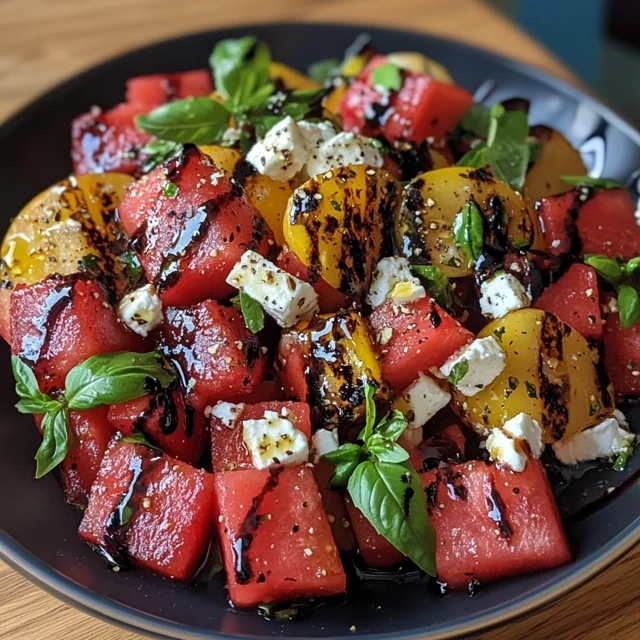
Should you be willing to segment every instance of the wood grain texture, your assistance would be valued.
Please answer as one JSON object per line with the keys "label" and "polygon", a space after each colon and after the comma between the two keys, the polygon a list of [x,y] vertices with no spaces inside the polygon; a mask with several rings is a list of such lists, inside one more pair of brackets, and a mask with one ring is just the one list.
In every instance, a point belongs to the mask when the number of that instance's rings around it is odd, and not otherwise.
{"label": "wood grain texture", "polygon": [[[190,0],[181,2],[159,0],[0,0],[0,121],[45,90],[81,70],[124,51],[158,40],[190,32],[241,23],[298,19],[365,23],[427,31],[463,40],[540,67],[571,81],[573,77],[552,55],[506,20],[476,0],[301,0]],[[540,640],[599,640],[616,636],[616,640],[640,639],[640,608],[636,605],[640,591],[640,551],[639,547],[590,583],[546,610],[528,618],[479,636],[475,640],[518,640],[525,638]],[[141,636],[123,631],[68,607],[29,583],[0,562],[0,640],[139,640]]]}

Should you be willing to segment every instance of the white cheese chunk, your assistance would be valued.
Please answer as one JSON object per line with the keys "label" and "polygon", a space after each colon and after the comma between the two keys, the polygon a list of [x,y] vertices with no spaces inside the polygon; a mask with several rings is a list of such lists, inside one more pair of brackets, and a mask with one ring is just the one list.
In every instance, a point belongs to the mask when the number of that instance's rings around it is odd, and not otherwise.
{"label": "white cheese chunk", "polygon": [[122,322],[133,331],[141,336],[145,337],[163,321],[162,303],[153,286],[149,284],[147,284],[124,296],[118,306],[118,315]]}
{"label": "white cheese chunk", "polygon": [[542,440],[542,430],[538,422],[534,420],[526,413],[521,413],[503,423],[502,431],[515,440],[527,443],[534,458],[539,458],[544,448]]}
{"label": "white cheese chunk", "polygon": [[610,417],[593,427],[584,430],[569,438],[558,441],[552,445],[555,455],[565,465],[575,465],[580,462],[604,458],[610,458],[626,451],[630,452],[634,445],[635,435],[622,428],[616,417]]}
{"label": "white cheese chunk", "polygon": [[421,372],[416,380],[402,392],[402,397],[409,407],[405,414],[410,428],[416,429],[421,427],[429,421],[437,412],[448,404],[451,398],[450,394],[441,388],[433,379]]}
{"label": "white cheese chunk", "polygon": [[516,277],[507,273],[501,273],[482,283],[480,290],[481,294],[480,301],[480,307],[483,314],[489,318],[499,318],[504,316],[510,312],[523,308],[530,307],[532,301],[530,296],[524,287]]}
{"label": "white cheese chunk", "polygon": [[498,463],[509,467],[516,472],[522,472],[526,468],[527,460],[527,456],[521,447],[519,442],[508,435],[500,429],[493,429],[486,441],[486,448],[492,459]]}
{"label": "white cheese chunk", "polygon": [[383,157],[379,149],[374,146],[368,138],[351,132],[341,132],[325,142],[312,152],[307,160],[305,167],[309,177],[324,173],[332,169],[349,165],[368,165],[374,167],[383,167]]}
{"label": "white cheese chunk", "polygon": [[322,456],[339,448],[339,438],[337,429],[318,429],[312,437],[312,443],[314,456],[312,461],[318,462]]}
{"label": "white cheese chunk", "polygon": [[243,412],[246,405],[243,403],[236,404],[227,402],[219,401],[215,406],[209,407],[209,411],[205,410],[205,415],[207,412],[211,416],[219,420],[225,426],[232,429],[234,428],[236,422]]}
{"label": "white cheese chunk", "polygon": [[297,123],[300,130],[309,154],[313,154],[322,144],[335,136],[336,132],[333,124],[328,121],[310,122],[302,120]]}
{"label": "white cheese chunk", "polygon": [[394,301],[401,304],[421,298],[426,296],[426,292],[416,275],[412,272],[410,264],[406,258],[395,256],[381,259],[374,271],[372,282],[367,298],[367,302],[373,309],[379,306],[389,297],[393,297]]}
{"label": "white cheese chunk", "polygon": [[249,151],[246,157],[247,161],[255,167],[259,173],[278,181],[285,181],[291,179],[303,168],[308,156],[308,152],[303,135],[297,124],[291,117],[287,116],[268,131],[263,139],[257,142]]}
{"label": "white cheese chunk", "polygon": [[256,252],[248,250],[243,255],[227,277],[226,282],[232,286],[243,291],[261,305],[265,312],[275,319],[280,326],[285,328],[293,326],[300,320],[310,317],[319,311],[318,302],[318,297],[312,286],[279,268]]}
{"label": "white cheese chunk", "polygon": [[253,464],[258,470],[281,464],[287,466],[295,466],[308,463],[309,453],[308,441],[304,433],[297,429],[291,421],[272,411],[265,411],[264,418],[255,420],[243,420],[243,439],[252,457]]}
{"label": "white cheese chunk", "polygon": [[459,391],[465,396],[473,396],[493,381],[504,369],[506,362],[505,353],[495,339],[491,336],[475,340],[447,361],[439,370],[448,378],[455,368],[454,373],[467,370],[464,374],[455,384]]}

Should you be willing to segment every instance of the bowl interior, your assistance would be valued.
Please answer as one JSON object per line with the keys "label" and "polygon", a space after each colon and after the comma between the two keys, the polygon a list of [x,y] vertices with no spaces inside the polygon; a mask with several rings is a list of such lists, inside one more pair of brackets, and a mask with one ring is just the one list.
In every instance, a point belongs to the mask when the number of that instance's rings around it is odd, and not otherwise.
{"label": "bowl interior", "polygon": [[[357,632],[384,637],[450,637],[494,624],[553,599],[612,561],[640,537],[640,484],[632,482],[616,499],[580,518],[571,518],[566,525],[576,563],[549,572],[506,581],[482,590],[473,597],[442,597],[422,584],[399,585],[377,582],[346,605],[325,605],[309,619],[286,624],[270,623],[253,614],[235,614],[227,608],[223,579],[219,576],[206,587],[186,588],[141,572],[115,574],[75,536],[80,514],[64,505],[60,488],[52,476],[36,482],[32,457],[39,443],[30,418],[15,413],[8,347],[0,345],[0,379],[6,391],[0,398],[0,554],[49,590],[98,614],[163,636],[187,638],[220,637],[350,637],[353,624]],[[339,56],[363,28],[326,25],[281,25],[240,28],[189,36],[129,53],[87,72],[48,93],[0,128],[0,184],[2,192],[2,229],[32,196],[69,173],[69,127],[71,119],[95,103],[108,108],[123,99],[125,79],[140,74],[204,67],[216,39],[254,33],[269,43],[275,58],[302,69],[316,59]],[[590,166],[604,175],[621,179],[637,192],[640,162],[640,136],[619,118],[592,99],[539,72],[456,43],[419,34],[373,28],[367,30],[381,51],[415,50],[440,60],[462,85],[493,102],[516,96],[531,100],[531,123],[547,124],[563,132],[582,151]],[[574,491],[573,497],[564,497],[563,511],[573,512],[582,495]],[[588,484],[613,480],[593,472]],[[634,414],[633,424],[640,425],[640,415]]]}

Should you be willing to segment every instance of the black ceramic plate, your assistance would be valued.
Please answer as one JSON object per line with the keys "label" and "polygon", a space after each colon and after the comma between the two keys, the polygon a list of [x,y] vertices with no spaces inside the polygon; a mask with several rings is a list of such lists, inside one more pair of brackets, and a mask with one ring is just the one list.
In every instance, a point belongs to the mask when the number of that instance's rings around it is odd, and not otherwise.
{"label": "black ceramic plate", "polygon": [[[144,573],[113,574],[75,535],[81,515],[65,505],[54,476],[35,482],[33,456],[39,440],[30,418],[15,413],[8,347],[0,346],[0,381],[5,392],[0,396],[0,556],[40,586],[64,600],[95,615],[158,637],[182,638],[353,637],[354,632],[378,638],[448,638],[480,630],[551,603],[613,562],[640,539],[640,483],[629,480],[625,490],[611,494],[618,497],[581,517],[572,516],[583,503],[585,486],[602,493],[607,485],[631,476],[593,470],[588,472],[585,485],[573,488],[561,496],[561,508],[568,517],[566,526],[576,562],[549,572],[501,582],[480,591],[476,596],[441,597],[423,584],[395,585],[379,583],[349,605],[326,605],[309,619],[283,624],[268,622],[253,614],[234,614],[227,608],[222,576],[205,588],[186,588]],[[548,124],[560,130],[583,152],[589,164],[604,175],[620,179],[637,191],[640,162],[640,135],[607,108],[587,96],[541,72],[464,45],[415,33],[382,29],[311,24],[286,24],[244,27],[189,36],[138,50],[96,67],[48,93],[0,127],[0,186],[3,227],[32,196],[69,173],[69,125],[72,118],[95,104],[108,108],[122,99],[125,79],[140,74],[204,67],[215,40],[254,33],[269,44],[276,58],[304,70],[313,60],[338,56],[361,31],[368,31],[381,51],[417,50],[440,61],[450,70],[457,82],[471,90],[489,94],[489,103],[517,96],[531,99],[531,123]]]}

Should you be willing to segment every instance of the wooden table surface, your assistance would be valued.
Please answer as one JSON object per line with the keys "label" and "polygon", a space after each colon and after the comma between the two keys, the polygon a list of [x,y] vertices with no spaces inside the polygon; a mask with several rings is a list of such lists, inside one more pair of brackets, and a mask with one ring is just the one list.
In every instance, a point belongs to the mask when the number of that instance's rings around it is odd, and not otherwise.
{"label": "wooden table surface", "polygon": [[[475,44],[541,67],[569,81],[575,81],[570,72],[539,44],[477,0],[281,0],[191,0],[179,2],[164,0],[0,0],[0,121],[49,87],[83,69],[126,50],[175,35],[233,24],[275,20],[313,20],[367,23],[429,31]],[[543,612],[481,636],[482,640],[561,639],[599,640],[616,636],[616,640],[640,639],[640,608],[636,605],[640,592],[640,548],[637,548],[588,584]],[[0,640],[133,640],[140,637],[104,623],[72,609],[46,594],[0,563]]]}

